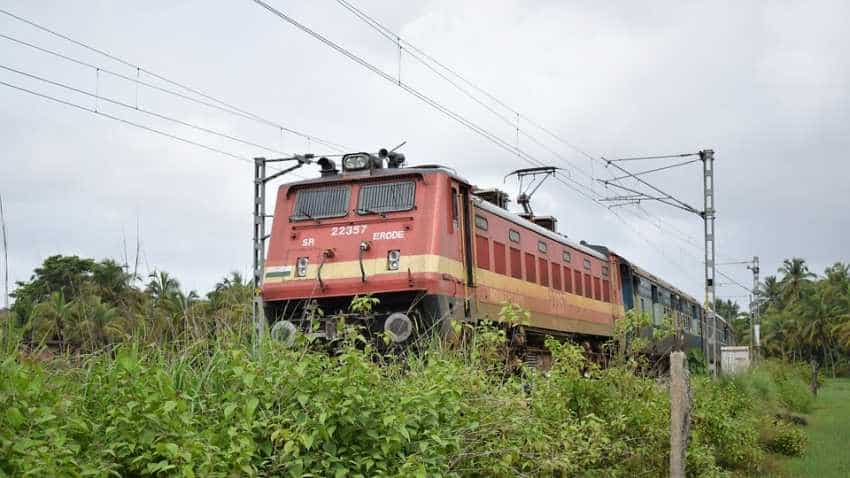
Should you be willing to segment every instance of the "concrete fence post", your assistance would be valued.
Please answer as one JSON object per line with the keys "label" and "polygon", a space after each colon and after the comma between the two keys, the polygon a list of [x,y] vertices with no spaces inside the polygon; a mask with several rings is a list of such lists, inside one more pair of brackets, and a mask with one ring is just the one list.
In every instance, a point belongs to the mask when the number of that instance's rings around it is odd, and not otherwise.
{"label": "concrete fence post", "polygon": [[690,419],[691,398],[686,358],[684,352],[676,351],[670,353],[670,371],[671,375],[670,388],[670,443],[671,447],[670,460],[670,477],[675,478],[685,478],[686,457],[688,442]]}

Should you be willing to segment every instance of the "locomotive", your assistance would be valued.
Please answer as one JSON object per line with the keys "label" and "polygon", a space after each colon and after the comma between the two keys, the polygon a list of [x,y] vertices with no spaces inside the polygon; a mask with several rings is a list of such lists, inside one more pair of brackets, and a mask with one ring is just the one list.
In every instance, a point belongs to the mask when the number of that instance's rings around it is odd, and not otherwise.
{"label": "locomotive", "polygon": [[[332,338],[336,333],[339,314],[361,321],[367,331],[387,337],[393,344],[403,345],[427,334],[451,334],[451,321],[499,320],[500,307],[507,301],[530,311],[521,342],[529,358],[545,357],[544,337],[553,336],[598,345],[611,338],[615,324],[629,309],[647,313],[657,325],[665,317],[672,317],[685,347],[706,349],[711,325],[700,302],[605,246],[575,241],[557,232],[555,218],[508,212],[508,194],[496,189],[478,189],[450,168],[438,165],[405,166],[404,154],[382,150],[376,155],[361,152],[343,155],[340,168],[329,158],[320,158],[321,177],[281,185],[278,190],[261,290],[265,313],[273,332],[289,337],[300,331]],[[379,300],[369,314],[353,314],[347,311],[355,296],[369,294]],[[718,318],[716,349],[732,341],[730,325]],[[311,314],[311,307],[328,313],[327,318]]]}

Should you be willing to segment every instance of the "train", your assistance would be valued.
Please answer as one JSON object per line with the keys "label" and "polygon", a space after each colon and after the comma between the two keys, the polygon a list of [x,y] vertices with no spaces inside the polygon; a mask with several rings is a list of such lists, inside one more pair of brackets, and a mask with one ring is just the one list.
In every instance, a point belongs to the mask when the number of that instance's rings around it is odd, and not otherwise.
{"label": "train", "polygon": [[[404,154],[382,150],[377,154],[361,152],[342,155],[339,168],[331,158],[320,158],[321,177],[282,184],[278,189],[260,288],[265,318],[273,333],[286,338],[303,331],[333,339],[340,314],[360,322],[363,329],[400,346],[430,334],[450,335],[452,322],[500,321],[499,313],[503,303],[515,303],[530,312],[520,342],[530,360],[546,361],[545,338],[551,336],[599,347],[613,336],[615,323],[631,309],[648,314],[656,326],[666,317],[672,318],[681,346],[702,350],[707,357],[720,357],[720,347],[734,342],[731,325],[721,318],[709,321],[700,302],[607,246],[574,240],[558,232],[556,218],[508,211],[509,195],[502,190],[478,188],[449,167],[433,164],[407,166]],[[354,297],[366,295],[379,299],[370,314],[353,314],[349,307]],[[716,324],[716,341],[710,341]]]}

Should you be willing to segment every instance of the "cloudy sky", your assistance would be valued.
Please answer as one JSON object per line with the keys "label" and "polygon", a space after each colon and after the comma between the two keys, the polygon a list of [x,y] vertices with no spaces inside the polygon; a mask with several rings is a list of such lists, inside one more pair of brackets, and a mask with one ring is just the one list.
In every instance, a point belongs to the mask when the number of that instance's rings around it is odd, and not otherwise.
{"label": "cloudy sky", "polygon": [[[761,256],[763,275],[773,273],[785,257],[801,256],[818,272],[836,260],[850,261],[844,239],[850,232],[848,164],[844,157],[850,148],[850,4],[842,1],[698,2],[415,1],[397,2],[354,0],[353,4],[521,114],[519,147],[537,161],[560,167],[587,192],[580,194],[558,182],[547,183],[535,197],[537,212],[559,216],[561,233],[607,246],[702,298],[702,223],[698,217],[664,206],[620,207],[615,215],[587,198],[616,195],[591,179],[610,176],[598,158],[693,152],[706,148],[716,150],[718,259],[727,262]],[[159,130],[246,158],[278,153],[211,135],[16,73],[10,68],[280,151],[324,153],[331,149],[271,126],[186,101],[117,77],[112,72],[174,90],[148,72],[185,84],[274,123],[359,150],[371,151],[401,143],[410,163],[442,163],[453,167],[475,184],[516,191],[516,183],[502,183],[505,172],[530,165],[247,0],[225,2],[156,0],[143,2],[80,0],[76,2],[0,0],[0,7],[141,67],[127,66],[0,13],[0,81]],[[205,291],[231,269],[249,274],[251,242],[251,164],[0,84],[1,193],[7,214],[10,280],[25,280],[45,256],[62,253],[123,260],[125,237],[131,264],[139,230],[141,272],[162,268],[177,275],[185,288]],[[514,146],[517,130],[445,82],[393,44],[334,1],[268,0],[272,5],[392,75]],[[649,177],[653,183],[701,209],[701,168],[695,164]],[[749,284],[752,278],[742,265],[721,268],[738,282]],[[18,43],[9,37],[94,65],[82,66]],[[746,302],[744,289],[722,285],[718,295]],[[666,164],[658,161],[627,163],[635,171]],[[487,105],[509,118],[516,115],[489,101]],[[557,134],[558,140],[533,127],[531,120]],[[590,159],[563,143],[567,141],[595,159]]]}

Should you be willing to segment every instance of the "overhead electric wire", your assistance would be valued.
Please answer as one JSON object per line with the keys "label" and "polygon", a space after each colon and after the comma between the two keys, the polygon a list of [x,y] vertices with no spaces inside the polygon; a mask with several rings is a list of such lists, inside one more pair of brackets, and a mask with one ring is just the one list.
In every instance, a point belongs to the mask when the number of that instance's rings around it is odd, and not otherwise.
{"label": "overhead electric wire", "polygon": [[284,152],[271,147],[252,142],[229,134],[204,127],[139,107],[132,105],[101,95],[87,91],[62,83],[0,64],[0,68],[7,71],[75,92],[131,110],[135,111],[206,133],[221,137],[228,140],[241,143],[250,146],[271,152],[284,155],[291,155],[291,153]]}
{"label": "overhead electric wire", "polygon": [[665,159],[680,158],[698,155],[700,153],[679,153],[681,154],[661,155],[653,156],[635,157],[619,158],[611,160],[611,162],[630,161],[644,160],[659,159]]}
{"label": "overhead electric wire", "polygon": [[337,2],[392,42],[406,45],[408,53],[412,52],[422,56],[430,62],[447,72],[459,80],[477,91],[515,116],[523,119],[528,123],[563,143],[578,153],[583,155],[590,159],[595,159],[591,155],[559,135],[544,127],[532,119],[524,115],[495,96],[466,78],[455,70],[451,68],[400,36],[374,18],[345,0],[337,0]]}
{"label": "overhead electric wire", "polygon": [[303,24],[262,0],[251,0],[277,17],[316,39],[356,63],[402,89],[446,116],[465,126],[472,131],[487,139],[506,151],[521,158],[527,162],[537,166],[543,164],[521,149],[514,146],[480,126],[441,104],[408,84],[393,77],[393,76],[333,41]]}
{"label": "overhead electric wire", "polygon": [[[403,43],[408,46],[408,55],[416,60],[435,74],[450,84],[456,89],[500,119],[509,126],[515,129],[517,133],[555,156],[561,161],[577,171],[582,173],[592,180],[592,176],[560,153],[549,147],[534,135],[519,127],[519,118],[523,118],[531,124],[530,120],[494,96],[468,80],[452,69],[447,67],[420,49],[403,39],[397,34],[361,10],[344,0],[337,0],[338,3],[391,42],[399,45],[400,50],[405,49],[400,45]],[[487,97],[515,115],[516,121],[497,111],[478,97],[437,69],[434,65],[436,65],[456,78]],[[582,154],[588,155],[582,151]]]}
{"label": "overhead electric wire", "polygon": [[110,59],[152,77],[215,103],[211,103],[165,88],[161,87],[93,65],[71,57],[6,35],[0,34],[4,38],[87,67],[130,81],[142,86],[175,96],[240,117],[270,126],[275,128],[324,145],[338,152],[351,152],[352,148],[315,136],[293,129],[226,102],[197,89],[171,79],[100,49],[41,25],[35,22],[0,8],[0,12],[15,19],[47,33]]}
{"label": "overhead electric wire", "polygon": [[103,117],[150,132],[184,143],[198,147],[238,160],[248,162],[253,164],[254,161],[250,158],[222,150],[212,146],[181,137],[174,134],[157,129],[84,106],[49,95],[32,90],[0,80],[0,85],[4,86],[58,103]]}
{"label": "overhead electric wire", "polygon": [[722,271],[718,269],[717,268],[717,273],[733,283],[733,285],[735,285],[751,293],[752,293],[752,289],[746,286],[745,286],[728,275]]}

